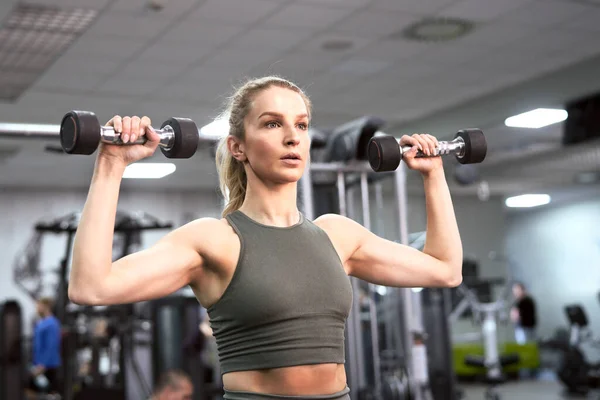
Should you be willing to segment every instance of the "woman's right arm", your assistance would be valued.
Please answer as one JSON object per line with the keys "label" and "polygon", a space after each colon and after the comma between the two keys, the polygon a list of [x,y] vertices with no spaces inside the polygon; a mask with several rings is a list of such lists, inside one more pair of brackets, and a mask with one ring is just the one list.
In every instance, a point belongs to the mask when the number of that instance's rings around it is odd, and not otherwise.
{"label": "woman's right arm", "polygon": [[150,248],[127,256],[112,263],[113,236],[119,191],[124,170],[128,164],[153,154],[158,144],[159,137],[150,127],[149,118],[127,117],[123,118],[115,117],[108,123],[121,133],[124,141],[135,141],[138,136],[146,135],[149,141],[143,145],[118,146],[101,144],[88,195],[75,236],[68,294],[72,301],[79,304],[99,304],[104,305],[136,302],[165,296],[191,283],[193,277],[197,276],[203,265],[202,250],[198,245],[198,232],[210,232],[219,221],[215,219],[204,219],[193,222],[171,232]]}

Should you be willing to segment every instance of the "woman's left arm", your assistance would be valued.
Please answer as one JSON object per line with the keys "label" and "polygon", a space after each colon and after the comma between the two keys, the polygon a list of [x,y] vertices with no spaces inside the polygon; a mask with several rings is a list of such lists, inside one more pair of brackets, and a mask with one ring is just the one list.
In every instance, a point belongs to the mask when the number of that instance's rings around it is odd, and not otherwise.
{"label": "woman's left arm", "polygon": [[338,252],[348,274],[369,282],[381,285],[395,287],[456,287],[462,282],[462,270],[463,256],[462,245],[451,198],[441,162],[441,157],[415,158],[417,148],[429,154],[438,145],[434,137],[427,135],[414,135],[410,137],[406,136],[401,139],[400,145],[409,144],[415,146],[403,159],[411,169],[420,171],[423,176],[427,214],[427,236],[423,251],[379,237],[356,222],[338,215],[330,214],[318,218],[315,222],[327,232]]}

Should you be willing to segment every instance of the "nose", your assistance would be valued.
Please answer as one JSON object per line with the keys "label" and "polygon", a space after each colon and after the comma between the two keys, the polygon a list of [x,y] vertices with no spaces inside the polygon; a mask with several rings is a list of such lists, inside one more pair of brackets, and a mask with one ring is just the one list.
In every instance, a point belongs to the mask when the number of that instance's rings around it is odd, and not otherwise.
{"label": "nose", "polygon": [[291,128],[286,130],[285,140],[285,144],[288,146],[295,146],[299,145],[300,141],[300,134],[296,128]]}

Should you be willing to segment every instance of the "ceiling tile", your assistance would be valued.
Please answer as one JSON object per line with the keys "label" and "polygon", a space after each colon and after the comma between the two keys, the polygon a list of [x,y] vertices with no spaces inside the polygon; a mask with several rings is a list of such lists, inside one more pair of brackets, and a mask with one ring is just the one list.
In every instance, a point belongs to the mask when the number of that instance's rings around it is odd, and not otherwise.
{"label": "ceiling tile", "polygon": [[108,78],[99,84],[96,88],[96,92],[100,93],[105,96],[107,95],[116,96],[125,96],[130,97],[155,95],[163,82],[156,79],[151,79],[139,77],[135,78],[128,76],[118,76]]}
{"label": "ceiling tile", "polygon": [[267,16],[283,6],[283,2],[272,0],[246,0],[242,1],[236,0],[207,0],[196,10],[188,16],[188,20],[204,21],[208,20],[216,22],[220,21],[246,25],[250,25]]}
{"label": "ceiling tile", "polygon": [[440,10],[439,16],[458,18],[480,22],[490,21],[527,4],[534,0],[504,0],[500,1],[496,0],[461,0]]}
{"label": "ceiling tile", "polygon": [[108,58],[113,61],[123,60],[132,57],[132,55],[140,51],[147,45],[147,41],[143,39],[135,39],[119,37],[106,37],[88,36],[86,35],[77,40],[68,52],[69,55],[84,56],[93,59],[103,59]]}
{"label": "ceiling tile", "polygon": [[535,34],[522,38],[514,42],[509,43],[508,46],[513,48],[523,53],[531,56],[542,55],[548,55],[556,52],[565,51],[586,41],[589,36],[583,32],[565,31],[554,29],[544,29]]}
{"label": "ceiling tile", "polygon": [[331,8],[319,7],[313,4],[309,5],[305,4],[293,3],[268,18],[268,24],[273,27],[294,28],[324,28],[341,20],[352,12],[352,9],[344,8]]}
{"label": "ceiling tile", "polygon": [[179,63],[150,63],[135,59],[137,60],[132,61],[122,68],[118,70],[117,75],[123,78],[142,79],[157,80],[166,79],[170,79],[182,73],[187,65]]}
{"label": "ceiling tile", "polygon": [[454,66],[466,63],[473,59],[486,56],[490,51],[488,47],[484,46],[477,46],[470,44],[465,44],[459,41],[455,42],[441,43],[430,48],[416,56],[415,59],[424,63],[442,66]]}
{"label": "ceiling tile", "polygon": [[100,10],[104,9],[110,2],[112,0],[35,0],[34,4],[38,5],[55,6],[67,8],[86,8]]}
{"label": "ceiling tile", "polygon": [[292,71],[311,71],[318,72],[331,67],[340,61],[338,57],[332,57],[327,53],[322,53],[297,50],[294,51],[278,55],[270,59],[260,66],[264,69],[268,69]]}
{"label": "ceiling tile", "polygon": [[217,69],[223,67],[230,68],[235,67],[240,70],[247,71],[268,60],[276,56],[276,54],[281,53],[281,51],[275,48],[269,47],[257,47],[252,49],[238,48],[233,48],[229,46],[220,49],[214,53],[202,63],[202,67],[208,67],[213,69]]}
{"label": "ceiling tile", "polygon": [[143,17],[113,12],[109,13],[105,13],[87,30],[86,35],[99,36],[115,36],[135,39],[139,38],[147,40],[159,34],[171,24],[171,20],[154,15]]}
{"label": "ceiling tile", "polygon": [[47,89],[51,89],[80,92],[85,91],[90,91],[100,83],[107,77],[107,73],[102,74],[97,72],[82,69],[77,71],[52,71],[54,72],[44,74],[39,80],[35,82],[32,88],[37,88],[42,90]]}
{"label": "ceiling tile", "polygon": [[419,20],[420,17],[403,12],[368,10],[363,10],[353,14],[348,18],[334,25],[331,30],[334,32],[344,33],[369,38],[383,38],[400,31],[415,22]]}
{"label": "ceiling tile", "polygon": [[600,7],[596,7],[594,10],[590,9],[589,12],[586,12],[571,19],[559,28],[563,28],[575,30],[579,30],[589,32],[600,32]]}
{"label": "ceiling tile", "polygon": [[292,31],[285,29],[276,29],[260,27],[246,31],[231,45],[237,49],[245,49],[268,48],[272,50],[285,51],[305,41],[312,35],[311,31],[298,30]]}
{"label": "ceiling tile", "polygon": [[398,11],[403,11],[423,15],[433,15],[449,4],[457,0],[372,0],[371,7],[376,9]]}
{"label": "ceiling tile", "polygon": [[399,39],[395,39],[393,40],[388,40],[376,41],[367,45],[356,52],[356,56],[363,58],[369,59],[371,58],[379,60],[398,61],[411,58],[423,53],[429,49],[433,48],[435,44]]}
{"label": "ceiling tile", "polygon": [[312,4],[330,7],[342,7],[357,8],[368,4],[373,0],[293,0],[297,3],[308,4]]}
{"label": "ceiling tile", "polygon": [[390,67],[393,63],[385,61],[369,59],[353,58],[349,58],[331,68],[330,71],[333,73],[338,73],[357,76],[364,76],[378,73]]}
{"label": "ceiling tile", "polygon": [[110,7],[110,11],[122,12],[124,11],[137,16],[154,16],[162,18],[181,15],[183,13],[189,12],[189,10],[193,9],[203,2],[202,0],[170,0],[163,2],[164,6],[161,10],[154,10],[149,7],[149,0],[113,0]]}
{"label": "ceiling tile", "polygon": [[556,27],[576,17],[583,15],[591,9],[591,7],[574,1],[552,0],[537,0],[528,3],[524,6],[503,15],[502,20],[511,22],[516,24],[542,28],[545,27]]}
{"label": "ceiling tile", "polygon": [[242,32],[245,28],[241,26],[237,25],[213,22],[207,22],[189,21],[185,20],[174,25],[172,29],[168,31],[165,35],[160,38],[161,42],[168,43],[172,45],[180,45],[185,44],[191,48],[189,49],[219,46]]}
{"label": "ceiling tile", "polygon": [[476,26],[476,29],[471,32],[457,41],[465,45],[483,46],[490,47],[500,47],[504,46],[508,43],[516,41],[534,34],[537,30],[536,28],[527,26],[517,26],[517,25],[499,21]]}
{"label": "ceiling tile", "polygon": [[195,46],[188,43],[180,43],[180,44],[159,40],[143,50],[135,60],[139,62],[164,64],[167,63],[176,63],[183,66],[188,66],[206,56],[214,50],[214,46]]}
{"label": "ceiling tile", "polygon": [[[328,32],[316,35],[305,41],[296,49],[301,51],[328,55],[332,58],[340,59],[356,52],[364,48],[373,42],[372,39],[358,36],[331,32]],[[339,50],[331,50],[322,48],[324,43],[343,43],[347,42],[351,44],[348,48],[343,48]]]}

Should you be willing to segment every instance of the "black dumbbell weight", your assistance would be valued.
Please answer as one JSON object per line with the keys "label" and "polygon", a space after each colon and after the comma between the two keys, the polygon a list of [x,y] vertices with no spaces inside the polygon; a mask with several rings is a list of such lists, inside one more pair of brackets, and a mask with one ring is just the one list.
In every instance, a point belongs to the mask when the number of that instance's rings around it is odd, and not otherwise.
{"label": "black dumbbell weight", "polygon": [[[487,144],[483,132],[478,129],[466,129],[457,132],[453,141],[440,141],[437,150],[438,155],[454,154],[459,163],[464,164],[469,164],[480,163],[485,159],[487,151]],[[397,169],[404,153],[409,152],[412,146],[406,146],[400,147],[398,141],[395,137],[387,135],[373,137],[369,142],[368,147],[368,158],[372,169],[377,172],[393,171]],[[417,157],[428,157],[418,150]]]}
{"label": "black dumbbell weight", "polygon": [[[148,140],[145,136],[140,137],[133,143],[123,143],[120,134],[115,132],[113,127],[101,126],[97,117],[93,112],[73,110],[67,113],[62,120],[60,130],[60,139],[63,150],[69,154],[78,154],[89,155],[95,152],[100,142],[118,145],[143,144]],[[185,118],[171,118],[164,122],[159,130],[155,129],[160,137],[159,147],[165,156],[169,158],[189,158],[195,154],[199,143],[199,132],[197,126],[192,120]]]}

